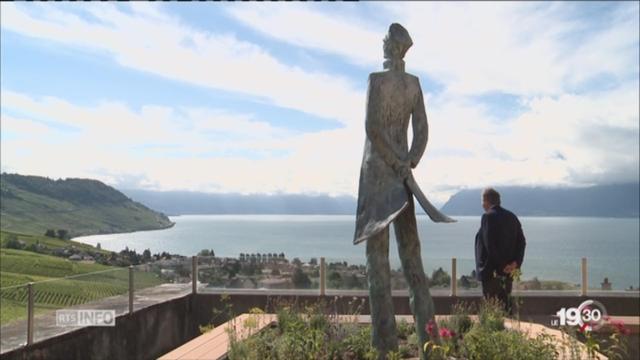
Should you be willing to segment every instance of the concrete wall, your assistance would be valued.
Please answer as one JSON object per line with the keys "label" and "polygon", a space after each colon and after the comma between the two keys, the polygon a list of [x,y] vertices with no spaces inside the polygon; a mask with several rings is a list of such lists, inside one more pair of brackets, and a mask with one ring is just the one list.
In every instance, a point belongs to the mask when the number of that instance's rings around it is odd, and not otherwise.
{"label": "concrete wall", "polygon": [[[199,335],[198,326],[210,323],[219,324],[227,320],[225,314],[213,309],[224,310],[230,303],[235,314],[246,312],[255,306],[269,312],[277,305],[285,302],[314,303],[321,299],[318,295],[300,295],[232,294],[225,301],[221,294],[199,294],[195,296],[190,295],[160,303],[117,318],[115,327],[96,327],[84,328],[36,343],[30,346],[14,350],[0,356],[1,360],[28,359],[97,359],[155,359]],[[629,316],[638,316],[640,312],[640,299],[636,297],[601,297],[555,296],[522,296],[521,316],[523,320],[532,320],[544,323],[562,307],[576,307],[586,299],[598,300],[606,307],[610,315]],[[369,314],[368,298],[364,296],[325,296],[322,300],[338,313],[347,314],[353,313],[359,305],[361,314]],[[434,297],[437,314],[448,314],[452,305],[458,301],[476,303],[481,299],[477,296],[472,297]],[[408,297],[394,297],[394,306],[396,314],[411,314]]]}
{"label": "concrete wall", "polygon": [[107,360],[144,359],[153,359],[175,348],[198,335],[199,331],[193,316],[193,297],[190,295],[175,299],[138,310],[131,314],[121,316],[116,319],[116,327],[89,327],[80,329],[21,348],[8,352],[0,356],[1,360],[28,359],[66,360],[77,359]]}

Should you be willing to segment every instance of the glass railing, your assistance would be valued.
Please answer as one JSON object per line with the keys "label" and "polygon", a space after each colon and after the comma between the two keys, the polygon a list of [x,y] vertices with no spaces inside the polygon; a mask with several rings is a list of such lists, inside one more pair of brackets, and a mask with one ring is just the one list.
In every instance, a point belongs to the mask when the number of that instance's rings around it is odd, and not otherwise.
{"label": "glass railing", "polygon": [[3,275],[2,280],[3,287],[0,290],[0,353],[4,353],[5,351],[27,343],[27,328],[28,291],[27,286],[23,285],[10,285]]}
{"label": "glass railing", "polygon": [[[114,317],[128,312],[129,272],[128,268],[116,268],[98,272],[76,275],[64,278],[33,283],[34,327],[33,340],[37,341],[67,332],[82,326],[76,317],[79,310],[89,310],[102,310],[113,311]],[[65,311],[68,315],[67,320],[63,319]]]}
{"label": "glass railing", "polygon": [[150,263],[133,266],[131,268],[133,280],[133,310],[139,309],[177,297],[185,295],[192,292],[192,259],[188,257],[173,257],[169,259],[160,260]]}

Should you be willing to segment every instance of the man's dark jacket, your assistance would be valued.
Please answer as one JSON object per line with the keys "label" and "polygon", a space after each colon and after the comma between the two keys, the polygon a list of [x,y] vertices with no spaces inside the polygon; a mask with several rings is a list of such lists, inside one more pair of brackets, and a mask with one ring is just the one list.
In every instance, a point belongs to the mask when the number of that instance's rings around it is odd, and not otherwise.
{"label": "man's dark jacket", "polygon": [[515,260],[518,268],[522,265],[526,243],[521,224],[515,214],[499,206],[494,206],[482,216],[481,223],[481,227],[476,235],[475,246],[476,272],[478,280],[489,280],[495,271],[497,275],[507,275],[503,272],[503,268]]}

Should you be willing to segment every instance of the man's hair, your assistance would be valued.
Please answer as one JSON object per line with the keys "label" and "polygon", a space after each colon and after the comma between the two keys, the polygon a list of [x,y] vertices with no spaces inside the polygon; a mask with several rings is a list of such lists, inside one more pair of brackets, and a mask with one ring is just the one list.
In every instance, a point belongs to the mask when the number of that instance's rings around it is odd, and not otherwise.
{"label": "man's hair", "polygon": [[492,205],[500,205],[501,203],[500,195],[494,188],[490,187],[483,189],[482,196],[482,198]]}

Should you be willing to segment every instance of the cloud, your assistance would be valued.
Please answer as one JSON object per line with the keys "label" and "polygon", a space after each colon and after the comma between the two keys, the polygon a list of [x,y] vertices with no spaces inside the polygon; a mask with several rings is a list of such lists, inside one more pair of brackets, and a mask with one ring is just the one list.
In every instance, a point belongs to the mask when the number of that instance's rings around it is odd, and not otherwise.
{"label": "cloud", "polygon": [[338,55],[353,63],[367,67],[382,63],[381,41],[390,22],[401,22],[409,31],[415,44],[407,55],[407,69],[425,74],[446,86],[447,90],[455,93],[476,95],[491,92],[499,92],[522,95],[560,94],[601,76],[609,76],[619,80],[637,76],[638,50],[638,4],[621,4],[617,9],[609,10],[611,21],[596,27],[594,19],[584,16],[572,18],[578,12],[570,4],[508,3],[468,3],[410,2],[402,3],[371,4],[371,11],[386,19],[385,27],[372,22],[364,23],[356,16],[340,16],[320,6],[238,6],[228,7],[231,16],[260,32],[285,42]]}
{"label": "cloud", "polygon": [[[363,137],[353,127],[305,134],[274,127],[247,114],[232,114],[215,109],[203,108],[178,108],[147,105],[136,111],[120,102],[103,102],[90,106],[80,106],[55,97],[35,98],[8,90],[2,90],[2,162],[4,167],[23,173],[55,177],[94,177],[115,185],[141,184],[147,187],[168,190],[232,191],[245,193],[302,192],[341,194],[354,192],[354,180],[357,176]],[[23,114],[19,118],[7,113]]]}
{"label": "cloud", "polygon": [[[64,7],[30,7],[2,3],[2,28],[24,35],[93,51],[113,57],[121,65],[141,71],[203,87],[219,89],[249,95],[257,101],[266,101],[274,105],[340,121],[347,124],[358,120],[364,99],[363,94],[347,79],[338,75],[305,70],[299,67],[285,65],[258,45],[238,39],[230,34],[215,34],[193,29],[175,18],[167,15],[151,4],[131,4],[129,12],[125,12],[110,4],[99,4],[92,6],[74,7],[72,11],[63,11]],[[93,23],[86,19],[90,16],[94,18]],[[45,9],[41,14],[34,11]]]}
{"label": "cloud", "polygon": [[[100,56],[110,56],[123,66],[200,86],[241,93],[248,99],[342,121],[342,128],[304,134],[271,125],[269,119],[237,109],[147,105],[133,109],[122,98],[80,105],[60,94],[40,98],[2,88],[2,169],[55,177],[94,177],[122,187],[138,186],[155,189],[255,193],[320,193],[356,195],[364,140],[364,94],[343,76],[315,72],[289,66],[263,48],[229,34],[212,34],[191,28],[153,6],[135,4],[126,12],[108,4],[81,8],[25,7],[2,3],[2,29],[95,52]],[[459,188],[493,185],[578,185],[638,180],[638,129],[637,34],[630,31],[637,22],[624,12],[613,10],[611,22],[593,29],[581,18],[565,20],[565,4],[506,5],[478,4],[368,4],[384,18],[397,18],[411,31],[415,45],[407,57],[408,66],[445,84],[446,91],[425,93],[431,135],[425,156],[414,174],[431,199],[440,204]],[[381,62],[380,40],[386,28],[348,15],[327,14],[327,7],[313,8],[297,6],[228,7],[233,17],[288,44],[338,55],[348,61],[369,68]],[[516,94],[522,109],[506,118],[495,115],[491,105],[469,95],[494,92]],[[583,87],[605,76],[607,86]]]}
{"label": "cloud", "polygon": [[[319,193],[356,195],[359,169],[363,149],[364,129],[356,126],[311,133],[297,133],[270,127],[263,122],[249,120],[250,116],[228,114],[225,120],[217,109],[179,109],[149,105],[135,111],[122,104],[112,103],[80,106],[55,98],[32,99],[25,95],[3,90],[2,109],[26,114],[21,119],[2,113],[2,164],[24,173],[60,177],[76,176],[98,178],[111,184],[129,187],[133,184],[155,189],[253,193]],[[582,184],[622,181],[638,181],[638,129],[637,100],[627,88],[617,92],[588,96],[541,97],[528,103],[526,112],[507,124],[497,124],[485,110],[473,103],[450,100],[427,105],[430,127],[430,139],[424,159],[415,171],[417,179],[435,202],[443,203],[456,189],[490,185],[535,185]],[[141,129],[155,129],[146,144],[128,133],[135,130],[137,122]],[[79,131],[68,133],[51,126],[59,123],[77,126]],[[65,134],[64,141],[51,146],[51,140],[59,137],[55,134]],[[48,114],[49,124],[30,120]],[[218,138],[206,132],[209,128],[218,133]],[[5,138],[6,133],[17,134],[17,138]],[[265,156],[246,155],[261,151]],[[123,121],[106,121],[117,116]],[[211,123],[201,124],[212,115]]]}

